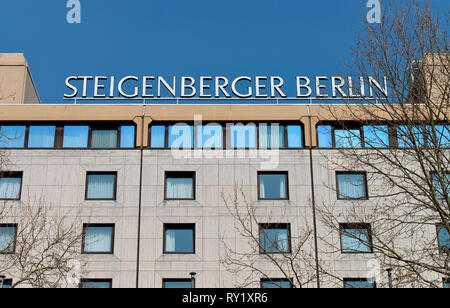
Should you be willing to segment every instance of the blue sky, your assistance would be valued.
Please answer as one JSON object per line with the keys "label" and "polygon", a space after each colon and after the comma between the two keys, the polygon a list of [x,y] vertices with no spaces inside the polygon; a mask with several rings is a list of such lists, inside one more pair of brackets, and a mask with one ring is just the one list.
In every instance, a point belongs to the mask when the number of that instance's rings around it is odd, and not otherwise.
{"label": "blue sky", "polygon": [[[280,75],[289,80],[294,80],[296,75],[330,75],[342,72],[342,59],[349,56],[349,49],[367,11],[366,0],[160,0],[80,0],[82,7],[82,24],[68,24],[66,20],[66,0],[2,0],[0,6],[0,52],[24,53],[28,60],[41,97],[46,102],[60,102],[66,89],[65,78],[71,75],[141,76],[145,75],[168,76],[218,76],[235,77],[241,75]],[[448,0],[432,0],[433,6],[448,13]]]}

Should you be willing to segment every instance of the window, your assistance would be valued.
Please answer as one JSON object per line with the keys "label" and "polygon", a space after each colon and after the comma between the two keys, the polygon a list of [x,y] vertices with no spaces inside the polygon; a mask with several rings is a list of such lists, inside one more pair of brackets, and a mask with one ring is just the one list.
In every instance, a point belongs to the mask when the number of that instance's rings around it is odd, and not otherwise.
{"label": "window", "polygon": [[11,279],[5,279],[3,283],[2,289],[3,288],[5,289],[12,288],[13,282],[13,280]]}
{"label": "window", "polygon": [[164,227],[164,253],[195,253],[195,224],[165,224]]}
{"label": "window", "polygon": [[402,125],[397,128],[397,140],[399,148],[411,148],[416,146],[423,147],[425,143],[424,136],[424,132],[425,132],[423,127]]}
{"label": "window", "polygon": [[88,146],[89,126],[64,126],[63,148],[87,148]]}
{"label": "window", "polygon": [[195,172],[166,172],[165,189],[165,200],[195,200]]}
{"label": "window", "polygon": [[151,126],[151,132],[150,136],[151,140],[151,148],[164,148],[166,147],[165,138],[165,132],[166,127],[162,125],[154,125],[156,126]]}
{"label": "window", "polygon": [[450,288],[450,278],[444,278],[443,281],[443,288]]}
{"label": "window", "polygon": [[375,282],[371,282],[366,279],[360,278],[345,278],[344,281],[344,288],[348,288],[350,289],[354,288],[363,289],[367,289],[376,288],[376,284]]}
{"label": "window", "polygon": [[437,228],[438,237],[439,247],[440,251],[444,252],[450,250],[450,235],[446,227],[438,225]]}
{"label": "window", "polygon": [[120,147],[123,148],[135,148],[135,126],[121,126],[121,132],[120,137],[121,135],[120,142]]}
{"label": "window", "polygon": [[0,173],[0,200],[20,200],[21,196],[22,178],[22,172],[6,172],[4,173]]}
{"label": "window", "polygon": [[434,125],[434,130],[433,132],[433,127],[428,127],[427,132],[427,141],[429,146],[434,147],[449,148],[450,146],[450,125],[436,125],[435,127]]}
{"label": "window", "polygon": [[25,142],[26,126],[1,126],[0,131],[0,147],[3,148],[24,148],[25,146]]}
{"label": "window", "polygon": [[83,227],[83,249],[82,253],[87,254],[113,254],[114,248],[114,225],[94,224],[85,224]]}
{"label": "window", "polygon": [[341,236],[341,245],[342,253],[372,253],[372,249],[371,226],[368,224],[340,224]]}
{"label": "window", "polygon": [[28,148],[54,148],[55,144],[55,138],[56,126],[30,126],[29,133]]}
{"label": "window", "polygon": [[[434,186],[437,197],[441,199],[445,199],[445,192],[447,192],[448,197],[450,194],[450,183],[449,178],[450,180],[450,173],[446,173],[442,175],[442,179],[439,174],[435,173],[432,174],[433,186]],[[443,187],[442,183],[443,181],[444,185]]]}
{"label": "window", "polygon": [[261,279],[261,288],[292,288],[292,286],[291,282],[287,279]]}
{"label": "window", "polygon": [[102,149],[113,148],[117,148],[118,144],[118,129],[116,128],[92,128],[91,133],[91,148],[98,148]]}
{"label": "window", "polygon": [[86,200],[116,200],[117,173],[113,172],[87,172],[86,196]]}
{"label": "window", "polygon": [[192,281],[189,279],[163,279],[163,288],[183,289],[193,288],[192,287]]}
{"label": "window", "polygon": [[258,175],[259,200],[289,200],[288,189],[288,172],[259,172]]}
{"label": "window", "polygon": [[290,224],[260,224],[260,245],[261,253],[286,253],[290,252]]}
{"label": "window", "polygon": [[2,224],[4,225],[0,225],[0,254],[11,254],[15,253],[15,249],[17,233],[17,225],[13,224]]}
{"label": "window", "polygon": [[197,126],[197,147],[207,149],[218,149],[223,148],[223,129],[221,125],[215,124],[209,124],[204,126]]}
{"label": "window", "polygon": [[112,288],[112,280],[110,279],[82,279],[80,284],[80,288],[84,288],[103,289],[108,289]]}
{"label": "window", "polygon": [[302,138],[303,140],[302,127],[299,125],[289,125],[287,126],[288,144],[288,148],[301,148],[303,147],[303,143]]}
{"label": "window", "polygon": [[368,197],[366,179],[366,173],[338,172],[336,173],[337,181],[337,189],[338,199],[343,200],[363,199],[367,199]]}
{"label": "window", "polygon": [[230,135],[230,144],[231,148],[236,149],[238,148],[243,149],[256,148],[256,126],[253,124],[244,125],[231,125],[229,129]]}
{"label": "window", "polygon": [[387,148],[390,146],[389,135],[389,127],[386,125],[375,125],[373,126],[364,126],[364,142],[365,142],[364,146],[367,148]]}
{"label": "window", "polygon": [[180,124],[176,124],[178,125],[173,125],[169,126],[169,131],[168,142],[169,148],[180,149],[189,149],[193,148],[194,144],[194,131],[192,125]]}
{"label": "window", "polygon": [[268,124],[259,124],[259,148],[266,149],[270,149],[274,148],[277,149],[285,147],[285,141],[284,126],[277,123],[272,123]]}
{"label": "window", "polygon": [[319,125],[317,128],[318,140],[318,144],[319,148],[332,148],[333,146],[332,127],[333,126],[325,125]]}
{"label": "window", "polygon": [[335,142],[335,147],[338,148],[360,148],[362,147],[361,140],[361,133],[360,129],[336,129],[334,130]]}

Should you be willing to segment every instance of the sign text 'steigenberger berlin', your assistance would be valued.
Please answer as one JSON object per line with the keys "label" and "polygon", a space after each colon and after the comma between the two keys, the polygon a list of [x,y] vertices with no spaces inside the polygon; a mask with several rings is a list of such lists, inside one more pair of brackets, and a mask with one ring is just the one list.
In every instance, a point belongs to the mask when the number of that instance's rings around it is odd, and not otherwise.
{"label": "sign text 'steigenberger berlin'", "polygon": [[[66,85],[70,92],[63,95],[65,99],[76,98],[159,98],[164,96],[170,98],[243,98],[288,98],[283,88],[285,81],[281,76],[259,76],[255,77],[241,76],[231,79],[222,76],[216,77],[209,76],[196,78],[192,77],[175,77],[168,79],[158,76],[145,76],[141,77],[129,76],[121,78],[102,76],[71,76],[66,79]],[[296,98],[325,98],[329,97],[336,98],[369,97],[377,96],[386,98],[388,94],[387,80],[379,81],[372,77],[361,77],[357,81],[356,78],[335,76],[330,77],[324,76],[318,76],[312,79],[304,76],[296,76]]]}

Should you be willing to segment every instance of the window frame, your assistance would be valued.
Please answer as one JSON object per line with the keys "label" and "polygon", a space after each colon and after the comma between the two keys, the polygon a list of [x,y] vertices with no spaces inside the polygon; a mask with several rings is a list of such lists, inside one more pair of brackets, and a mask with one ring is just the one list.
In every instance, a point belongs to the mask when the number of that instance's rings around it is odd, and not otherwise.
{"label": "window frame", "polygon": [[[85,223],[84,225],[83,223],[82,240],[82,245],[81,254],[84,255],[114,255],[115,247],[115,224],[103,223],[98,223],[100,224],[94,223]],[[108,252],[89,252],[85,250],[86,246],[86,240],[85,242],[86,234],[86,229],[90,227],[92,228],[95,227],[105,227],[112,228],[111,241],[111,250]]]}
{"label": "window frame", "polygon": [[[117,201],[118,177],[118,172],[116,171],[87,171],[86,173],[85,194],[85,201]],[[89,175],[114,175],[114,194],[113,198],[89,198],[88,195]]]}
{"label": "window frame", "polygon": [[0,201],[19,201],[21,200],[23,185],[23,171],[7,171],[3,172],[0,172],[0,178],[5,178],[5,174],[7,178],[20,178],[20,186],[18,196],[17,198],[0,198]]}
{"label": "window frame", "polygon": [[[196,199],[196,171],[165,171],[164,174],[164,201],[195,201]],[[192,191],[192,198],[168,198],[167,193],[167,189],[168,187],[167,182],[168,178],[192,178],[192,186],[193,184]]]}
{"label": "window frame", "polygon": [[[288,201],[290,200],[289,181],[289,172],[287,171],[258,171],[257,174],[257,185],[258,201]],[[261,198],[261,194],[260,187],[261,184],[260,179],[260,175],[285,175],[286,177],[286,198]]]}
{"label": "window frame", "polygon": [[[335,172],[336,184],[337,200],[348,201],[362,201],[369,200],[369,194],[368,185],[367,172],[365,171],[337,171]],[[364,186],[365,196],[361,198],[346,198],[340,197],[339,183],[339,179],[338,175],[363,175],[364,177]]]}
{"label": "window frame", "polygon": [[[339,226],[340,238],[341,254],[373,254],[374,252],[373,246],[372,227],[370,223],[340,223]],[[364,252],[366,251],[344,251],[343,238],[345,229],[364,229],[368,231],[368,238],[370,251]]]}
{"label": "window frame", "polygon": [[[352,282],[366,282],[370,283],[368,279],[366,278],[343,278],[343,285],[344,289],[359,289],[357,288],[347,288],[346,285],[347,283]],[[372,290],[377,288],[377,284],[378,283],[375,282],[371,283],[373,286]]]}
{"label": "window frame", "polygon": [[441,247],[440,234],[439,235],[440,231],[439,228],[445,228],[445,227],[438,223],[439,224],[436,224],[437,243],[439,252],[442,254],[445,253],[445,248]]}
{"label": "window frame", "polygon": [[[277,254],[291,254],[292,252],[292,238],[291,227],[291,223],[260,223],[258,224],[259,232],[259,251],[260,255]],[[289,250],[285,251],[267,252],[263,247],[262,244],[262,231],[265,229],[273,229],[282,230],[286,229],[288,233],[288,249]],[[287,228],[282,228],[284,226]]]}
{"label": "window frame", "polygon": [[[288,289],[293,289],[293,282],[292,284],[293,279],[291,277],[290,279],[284,278],[261,278],[260,281],[260,288],[262,289],[266,289],[268,288],[264,288],[263,284],[266,282],[272,282],[276,281],[281,282],[289,282],[290,286]],[[285,289],[287,288],[279,288],[281,289]]]}
{"label": "window frame", "polygon": [[[163,225],[163,254],[172,255],[189,255],[196,254],[196,224],[194,223],[182,223],[178,224],[174,223],[168,223]],[[192,229],[192,245],[193,249],[192,253],[191,251],[187,252],[167,251],[166,238],[166,231],[172,229],[179,230],[186,229]]]}
{"label": "window frame", "polygon": [[81,290],[83,287],[83,283],[96,282],[105,283],[109,283],[109,288],[107,289],[112,289],[113,287],[113,279],[99,279],[95,278],[95,279],[84,278],[80,280],[79,287]]}
{"label": "window frame", "polygon": [[0,255],[14,255],[16,252],[17,245],[18,229],[18,224],[16,223],[7,223],[3,224],[0,224],[0,227],[7,228],[14,228],[14,235],[13,246],[11,250],[11,252],[1,252],[0,250]]}
{"label": "window frame", "polygon": [[[163,278],[162,281],[162,288],[165,289],[166,289],[165,283],[168,282],[189,282],[191,284],[191,288],[193,288],[192,283],[192,279],[186,278]],[[169,289],[171,288],[166,288]]]}

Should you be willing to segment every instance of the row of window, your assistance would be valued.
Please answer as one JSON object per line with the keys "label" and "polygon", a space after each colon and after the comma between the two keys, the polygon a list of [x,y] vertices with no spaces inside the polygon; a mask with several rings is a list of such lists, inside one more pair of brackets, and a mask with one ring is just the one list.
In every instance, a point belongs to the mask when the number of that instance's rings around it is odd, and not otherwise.
{"label": "row of window", "polygon": [[445,148],[450,148],[450,125],[423,126],[410,126],[400,125],[396,126],[388,125],[367,125],[355,124],[344,127],[339,125],[327,124],[317,126],[317,130],[318,144],[319,148],[410,148],[416,145],[423,147],[429,146]]}

